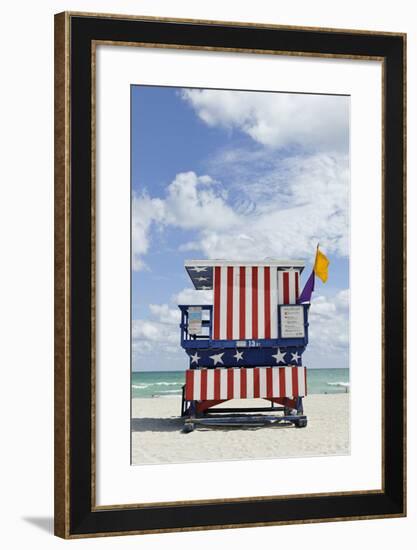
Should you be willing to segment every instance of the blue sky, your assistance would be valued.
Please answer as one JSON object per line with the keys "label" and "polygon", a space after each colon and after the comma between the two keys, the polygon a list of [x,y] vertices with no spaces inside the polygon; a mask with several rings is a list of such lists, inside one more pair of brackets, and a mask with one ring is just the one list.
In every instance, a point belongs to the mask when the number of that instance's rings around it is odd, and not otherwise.
{"label": "blue sky", "polygon": [[177,370],[187,368],[187,358],[179,343],[177,303],[210,302],[210,292],[194,291],[183,266],[185,259],[221,258],[262,259],[267,257],[302,259],[307,263],[302,282],[309,276],[317,240],[331,261],[330,278],[324,286],[318,279],[311,314],[311,343],[304,356],[305,363],[312,367],[348,367],[348,298],[349,276],[348,248],[349,176],[349,99],[344,97],[210,90],[194,90],[168,87],[132,86],[132,245],[133,249],[132,296],[133,370]]}

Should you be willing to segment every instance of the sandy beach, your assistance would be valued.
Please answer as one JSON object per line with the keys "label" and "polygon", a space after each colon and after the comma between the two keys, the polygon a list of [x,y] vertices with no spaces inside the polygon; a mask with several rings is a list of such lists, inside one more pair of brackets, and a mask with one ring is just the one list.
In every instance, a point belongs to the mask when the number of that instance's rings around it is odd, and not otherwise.
{"label": "sandy beach", "polygon": [[[182,433],[184,419],[179,416],[180,406],[180,397],[160,398],[133,398],[132,403],[132,464],[153,464],[216,461],[223,460],[275,458],[282,457],[299,457],[349,454],[349,394],[320,394],[307,396],[304,401],[304,411],[308,418],[308,427],[298,429],[292,426],[272,426],[257,428],[200,428],[189,434]],[[255,399],[253,400],[232,400],[220,406],[225,407],[265,406],[267,401]]]}

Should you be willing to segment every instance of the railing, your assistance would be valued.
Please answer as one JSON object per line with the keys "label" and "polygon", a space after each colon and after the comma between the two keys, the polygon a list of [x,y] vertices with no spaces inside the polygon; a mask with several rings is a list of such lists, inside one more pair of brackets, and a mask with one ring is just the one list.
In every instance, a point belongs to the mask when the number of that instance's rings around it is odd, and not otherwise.
{"label": "railing", "polygon": [[[211,340],[212,336],[212,315],[213,305],[179,305],[181,312],[181,320],[180,324],[181,332],[181,343],[188,341],[203,340]],[[201,308],[202,317],[201,322],[201,334],[190,334],[189,327],[189,308]]]}

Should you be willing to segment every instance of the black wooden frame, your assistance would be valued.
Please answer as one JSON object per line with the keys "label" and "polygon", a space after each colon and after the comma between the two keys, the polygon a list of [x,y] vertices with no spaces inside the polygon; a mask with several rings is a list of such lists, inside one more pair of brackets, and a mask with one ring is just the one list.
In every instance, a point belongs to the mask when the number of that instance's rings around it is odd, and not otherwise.
{"label": "black wooden frame", "polygon": [[[405,34],[325,29],[313,29],[237,23],[166,20],[136,17],[66,13],[57,15],[55,21],[56,85],[56,142],[55,157],[56,191],[56,389],[55,422],[56,455],[55,530],[57,535],[68,538],[103,535],[233,527],[401,516],[405,514],[405,158]],[[91,306],[94,248],[91,237],[94,219],[92,180],[93,157],[92,148],[92,45],[94,41],[162,44],[171,46],[277,52],[319,56],[380,59],[384,61],[383,200],[383,394],[383,489],[378,491],[309,495],[256,499],[233,499],[223,502],[163,504],[144,506],[122,506],[97,509],[94,504],[94,467],[92,461],[94,386],[92,355],[94,311]]]}

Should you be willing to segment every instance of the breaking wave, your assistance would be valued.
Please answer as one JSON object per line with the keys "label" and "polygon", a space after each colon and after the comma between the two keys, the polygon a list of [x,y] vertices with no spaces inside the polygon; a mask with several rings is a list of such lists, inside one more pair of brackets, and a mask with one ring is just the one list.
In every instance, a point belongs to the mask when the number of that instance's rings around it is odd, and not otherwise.
{"label": "breaking wave", "polygon": [[350,386],[350,383],[348,382],[327,382],[327,385],[330,386],[343,387],[345,388]]}

